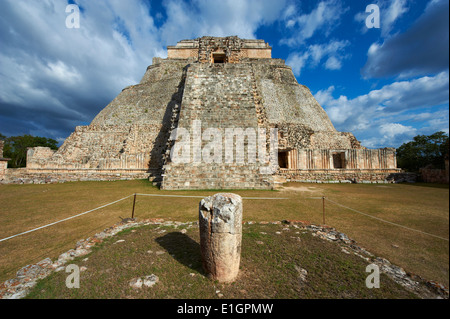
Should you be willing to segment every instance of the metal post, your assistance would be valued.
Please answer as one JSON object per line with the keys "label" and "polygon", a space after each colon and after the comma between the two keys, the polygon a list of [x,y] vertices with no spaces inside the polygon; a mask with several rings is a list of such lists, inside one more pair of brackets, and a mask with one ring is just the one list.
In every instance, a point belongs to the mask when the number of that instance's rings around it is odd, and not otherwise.
{"label": "metal post", "polygon": [[133,205],[132,212],[132,217],[130,218],[134,219],[135,206],[136,200],[136,192],[134,195]]}
{"label": "metal post", "polygon": [[322,197],[323,203],[323,225],[325,225],[325,197]]}

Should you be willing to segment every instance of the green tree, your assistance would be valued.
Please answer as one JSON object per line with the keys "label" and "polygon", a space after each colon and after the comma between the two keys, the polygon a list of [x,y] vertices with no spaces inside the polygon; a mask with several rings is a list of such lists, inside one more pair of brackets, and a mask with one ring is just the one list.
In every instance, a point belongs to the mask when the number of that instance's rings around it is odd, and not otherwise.
{"label": "green tree", "polygon": [[12,158],[8,163],[8,167],[13,168],[26,167],[26,161],[27,149],[30,147],[36,147],[40,146],[45,147],[49,147],[54,150],[58,150],[58,142],[54,139],[43,137],[39,137],[28,135],[17,136],[7,137],[1,134],[0,135],[0,139],[5,141],[4,152],[4,158]]}
{"label": "green tree", "polygon": [[431,165],[435,168],[443,168],[445,157],[448,156],[449,150],[449,138],[447,134],[441,131],[430,135],[419,135],[413,138],[413,141],[401,145],[397,150],[397,156],[398,166],[408,171],[416,171],[428,165]]}

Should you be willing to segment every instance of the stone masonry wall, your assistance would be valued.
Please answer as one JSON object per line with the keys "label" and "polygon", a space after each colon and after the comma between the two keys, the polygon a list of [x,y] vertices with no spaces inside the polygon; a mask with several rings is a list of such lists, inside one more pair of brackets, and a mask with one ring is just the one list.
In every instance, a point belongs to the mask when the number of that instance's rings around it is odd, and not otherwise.
{"label": "stone masonry wall", "polygon": [[0,180],[3,179],[7,171],[8,159],[4,159],[3,156],[4,141],[2,140],[0,140]]}
{"label": "stone masonry wall", "polygon": [[[93,126],[77,127],[75,131],[56,152],[43,147],[29,149],[27,155],[27,168],[32,169],[40,169],[47,168],[52,169],[63,168],[67,169],[96,168],[100,169],[135,168],[148,168],[150,159],[150,151],[153,146],[153,142],[158,134],[160,128],[159,126],[107,126],[99,127]],[[146,153],[142,152],[141,148],[148,149]],[[142,147],[136,148],[137,143]]]}
{"label": "stone masonry wall", "polygon": [[[344,149],[338,150],[328,149],[308,149],[294,150],[297,154],[296,158],[297,162],[295,166],[299,169],[304,169],[308,170],[313,169],[364,169],[368,170],[385,169],[397,169],[395,149],[391,149],[377,149],[373,150],[365,149]],[[339,161],[340,167],[336,167],[336,155],[339,155]]]}
{"label": "stone masonry wall", "polygon": [[[192,125],[194,120],[200,120],[203,128],[218,128],[225,137],[225,128],[233,128],[254,129],[257,133],[258,123],[255,108],[255,102],[252,95],[253,85],[250,64],[223,64],[219,65],[199,64],[190,65],[187,75],[184,94],[179,118],[178,127],[188,129],[191,135],[191,152],[194,148],[194,133]],[[195,163],[177,164],[170,162],[166,164],[162,184],[162,189],[179,189],[188,188],[192,189],[219,188],[271,188],[271,176],[260,174],[259,164],[239,164],[235,161],[231,164],[225,164],[226,161],[223,150],[222,163]],[[205,146],[207,142],[202,143],[201,148]]]}
{"label": "stone masonry wall", "polygon": [[125,170],[121,169],[51,169],[32,169],[20,168],[18,169],[8,169],[5,175],[0,180],[0,184],[36,184],[59,183],[79,181],[106,181],[125,180],[148,179],[160,172],[153,172],[146,169],[142,170],[136,169],[137,170],[129,169]]}
{"label": "stone masonry wall", "polygon": [[309,148],[316,149],[361,149],[363,148],[358,140],[351,133],[345,132],[325,132],[322,131],[318,132],[314,132],[311,136],[311,143]]}
{"label": "stone masonry wall", "polygon": [[285,144],[281,143],[280,147],[285,148],[304,149],[344,149],[363,148],[352,133],[337,132],[326,113],[316,100],[307,87],[299,84],[298,83],[290,67],[285,65],[284,61],[275,59],[265,60],[254,60],[248,61],[253,64],[254,74],[260,96],[264,107],[268,125],[272,127],[277,127],[281,134],[280,138],[284,138]]}
{"label": "stone masonry wall", "polygon": [[287,123],[292,124],[300,124],[314,131],[336,131],[324,110],[318,103],[306,87],[298,84],[292,72],[292,69],[284,64],[282,60],[277,64],[268,64],[263,61],[259,62],[254,62],[255,74],[255,78],[262,95],[263,104],[266,110],[267,118],[269,123],[274,124],[283,125]]}
{"label": "stone masonry wall", "polygon": [[316,169],[302,170],[280,169],[276,176],[278,181],[285,182],[302,182],[315,183],[338,182],[345,183],[392,183],[396,182],[396,175],[400,173],[400,169],[380,169],[376,170],[366,169],[356,169],[352,170],[346,169]]}
{"label": "stone masonry wall", "polygon": [[181,104],[186,62],[154,59],[155,64],[149,67],[139,84],[125,88],[112,102],[99,113],[89,126],[83,126],[77,127],[56,152],[46,148],[36,148],[28,150],[27,167],[31,173],[44,172],[49,172],[53,170],[68,170],[72,169],[80,174],[86,169],[111,170],[123,170],[122,174],[127,174],[129,169],[148,170],[152,175],[160,175],[167,142],[171,129],[170,124],[174,107]]}
{"label": "stone masonry wall", "polygon": [[0,159],[0,180],[3,179],[7,172],[7,161],[3,160]]}
{"label": "stone masonry wall", "polygon": [[188,59],[194,59],[194,61],[204,63],[211,63],[213,52],[226,54],[228,63],[239,63],[243,58],[262,59],[270,59],[272,48],[262,40],[253,40],[241,39],[235,36],[223,37],[214,37],[207,36],[192,40],[182,40],[175,46],[168,46],[168,58],[173,60]]}

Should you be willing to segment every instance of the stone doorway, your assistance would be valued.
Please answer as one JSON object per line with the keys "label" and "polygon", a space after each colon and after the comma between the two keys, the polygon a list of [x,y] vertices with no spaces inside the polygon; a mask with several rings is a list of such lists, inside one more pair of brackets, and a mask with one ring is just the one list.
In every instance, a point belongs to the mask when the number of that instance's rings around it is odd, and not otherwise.
{"label": "stone doorway", "polygon": [[212,59],[214,64],[223,64],[227,62],[226,54],[224,53],[213,53],[212,55]]}
{"label": "stone doorway", "polygon": [[286,151],[282,152],[279,152],[278,155],[278,164],[280,168],[288,169],[289,164],[288,159],[288,152]]}
{"label": "stone doorway", "polygon": [[346,168],[345,167],[345,153],[335,153],[331,156],[333,157],[333,168],[338,169]]}

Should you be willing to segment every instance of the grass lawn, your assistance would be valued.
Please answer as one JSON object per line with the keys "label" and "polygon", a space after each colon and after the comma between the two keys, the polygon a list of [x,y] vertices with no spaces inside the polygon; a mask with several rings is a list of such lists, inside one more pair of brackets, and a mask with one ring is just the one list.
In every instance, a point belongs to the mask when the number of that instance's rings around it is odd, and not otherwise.
{"label": "grass lawn", "polygon": [[[444,238],[449,238],[449,187],[429,187],[437,185],[407,184],[304,184],[293,183],[285,185],[284,189],[276,191],[233,190],[244,197],[268,197],[289,198],[285,200],[244,200],[244,221],[306,220],[318,224],[322,224],[322,202],[319,198],[324,196],[341,204],[380,218]],[[162,191],[143,180],[133,181],[99,182],[83,182],[41,185],[0,185],[0,239],[96,208],[134,193],[203,196],[211,195],[221,191]],[[449,286],[449,241],[441,239],[381,222],[326,202],[326,223],[345,233],[371,252],[429,280],[435,280]],[[123,218],[131,217],[132,201],[132,197],[123,201],[83,216],[43,229],[8,240],[0,243],[0,282],[12,278],[17,270],[28,264],[37,262],[47,257],[54,259],[60,254],[72,248],[78,240],[86,238],[118,222]],[[179,221],[197,221],[199,198],[145,197],[138,197],[135,214],[136,218],[161,218]]]}
{"label": "grass lawn", "polygon": [[[26,298],[39,299],[65,298],[76,299],[210,299],[298,299],[313,299],[324,298],[331,299],[418,298],[382,274],[379,289],[369,289],[365,286],[367,262],[356,256],[343,253],[337,245],[312,236],[310,232],[283,225],[265,225],[253,224],[243,226],[243,234],[240,270],[237,280],[230,284],[221,284],[206,277],[202,269],[199,242],[199,231],[198,226],[187,228],[185,234],[181,232],[182,228],[150,225],[126,230],[104,241],[90,254],[70,262],[86,269],[80,273],[80,289],[68,289],[65,284],[68,274],[64,271],[54,273],[37,284]],[[130,283],[134,278],[151,275],[157,275],[159,280],[154,286],[137,289],[130,287]]]}

